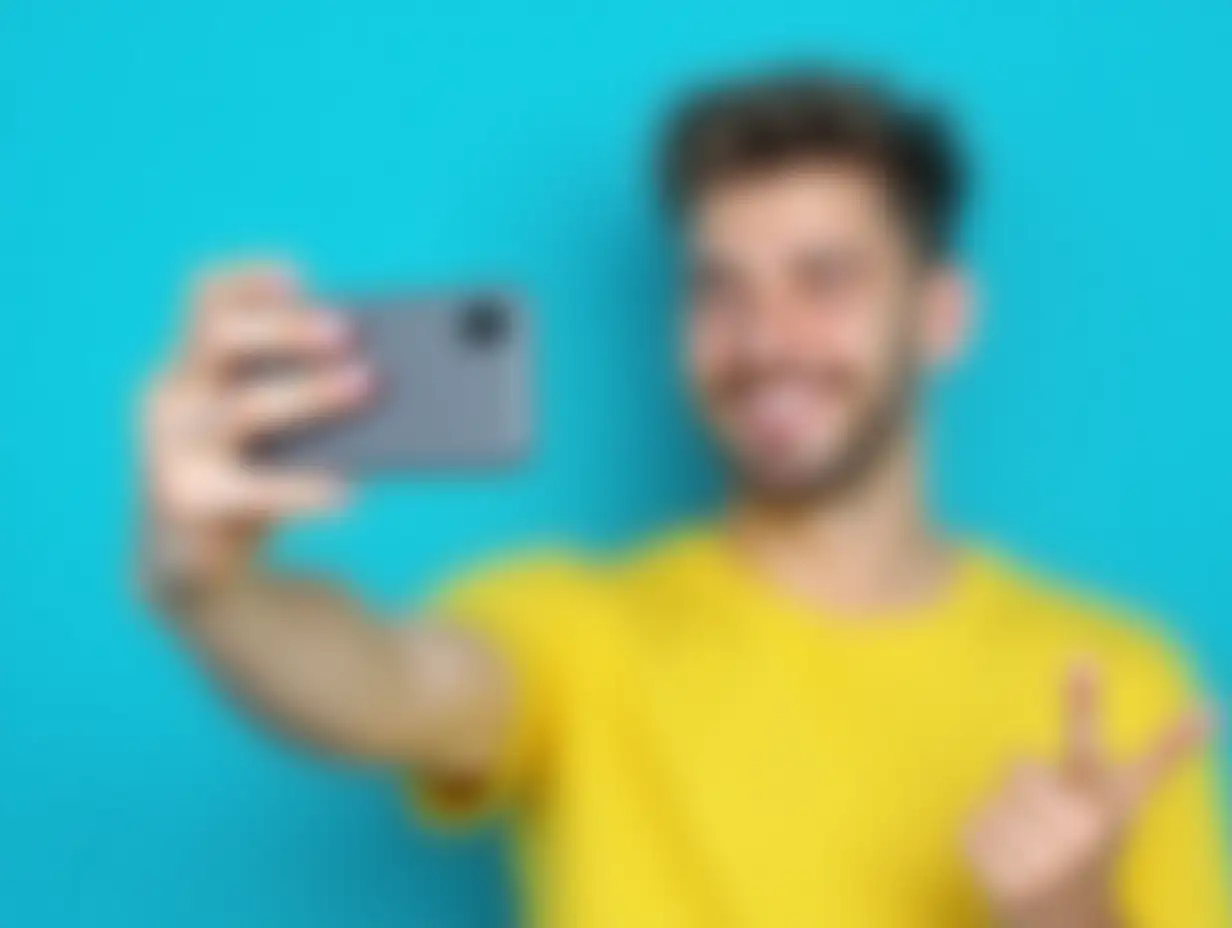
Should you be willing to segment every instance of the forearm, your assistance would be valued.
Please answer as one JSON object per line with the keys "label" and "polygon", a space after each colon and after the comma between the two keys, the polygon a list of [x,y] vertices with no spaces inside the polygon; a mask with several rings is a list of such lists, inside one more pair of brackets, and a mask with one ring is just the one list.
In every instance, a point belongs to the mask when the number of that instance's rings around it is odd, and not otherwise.
{"label": "forearm", "polygon": [[505,728],[509,711],[508,682],[503,665],[482,643],[456,629],[433,622],[383,622],[336,584],[275,573],[261,565],[255,544],[232,550],[222,570],[201,571],[198,563],[168,555],[185,554],[166,530],[148,533],[144,570],[150,595],[214,676],[251,711],[282,733],[325,753],[361,760],[399,764],[414,763],[440,776],[467,779],[484,774]]}
{"label": "forearm", "polygon": [[265,566],[261,557],[263,526],[216,526],[208,530],[175,523],[150,506],[146,510],[138,559],[144,591],[212,673],[253,712],[275,728],[322,751],[362,757],[384,757],[403,748],[396,713],[404,682],[399,680],[389,631],[337,585],[277,573]]}
{"label": "forearm", "polygon": [[363,759],[396,760],[414,752],[415,714],[409,698],[415,686],[406,678],[414,663],[403,660],[393,631],[335,586],[249,568],[167,604],[174,624],[217,678],[250,709],[279,730],[321,751]]}
{"label": "forearm", "polygon": [[[370,759],[456,764],[459,757],[480,756],[502,726],[505,697],[499,666],[479,647],[448,631],[382,624],[334,587],[271,575],[257,568],[260,539],[286,520],[335,509],[345,500],[345,486],[335,474],[251,463],[252,443],[359,409],[368,398],[371,376],[344,320],[317,305],[292,268],[251,265],[205,275],[192,293],[190,321],[183,346],[143,394],[141,464],[148,516],[142,565],[148,592],[216,675],[253,710],[282,729],[326,751]],[[254,377],[245,373],[273,360],[288,376]]]}

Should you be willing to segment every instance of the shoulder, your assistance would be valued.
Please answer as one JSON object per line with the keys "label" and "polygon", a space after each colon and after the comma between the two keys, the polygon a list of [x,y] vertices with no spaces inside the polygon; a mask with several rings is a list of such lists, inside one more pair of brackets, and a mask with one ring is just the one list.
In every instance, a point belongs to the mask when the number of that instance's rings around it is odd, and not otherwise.
{"label": "shoulder", "polygon": [[603,619],[609,623],[631,612],[646,612],[638,608],[667,596],[688,595],[691,586],[705,585],[702,533],[691,529],[668,530],[615,549],[601,549],[576,543],[539,545],[484,560],[446,579],[430,602],[432,610],[445,614],[509,614],[534,613],[542,622],[575,624]]}
{"label": "shoulder", "polygon": [[1060,577],[1001,554],[984,555],[995,607],[988,628],[1005,647],[1046,658],[1094,661],[1107,678],[1118,680],[1121,686],[1153,702],[1174,702],[1193,688],[1191,661],[1163,618],[1143,608],[1076,581]]}
{"label": "shoulder", "polygon": [[607,572],[595,556],[576,545],[556,543],[537,545],[509,553],[490,557],[446,577],[430,600],[432,610],[450,613],[467,613],[516,610],[523,608],[552,611],[559,607],[570,607],[599,595],[607,582]]}

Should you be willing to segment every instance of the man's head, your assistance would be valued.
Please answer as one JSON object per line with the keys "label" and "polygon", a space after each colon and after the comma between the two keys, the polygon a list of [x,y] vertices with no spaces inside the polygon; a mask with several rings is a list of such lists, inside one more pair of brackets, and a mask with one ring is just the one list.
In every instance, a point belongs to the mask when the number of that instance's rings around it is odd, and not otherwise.
{"label": "man's head", "polygon": [[917,382],[923,372],[953,355],[961,339],[965,310],[962,284],[949,261],[949,246],[961,194],[961,174],[952,142],[940,122],[872,85],[827,73],[800,73],[714,89],[687,102],[669,134],[664,158],[665,194],[684,227],[689,260],[688,369],[707,418],[748,488],[759,495],[790,501],[814,498],[859,481],[908,429]]}

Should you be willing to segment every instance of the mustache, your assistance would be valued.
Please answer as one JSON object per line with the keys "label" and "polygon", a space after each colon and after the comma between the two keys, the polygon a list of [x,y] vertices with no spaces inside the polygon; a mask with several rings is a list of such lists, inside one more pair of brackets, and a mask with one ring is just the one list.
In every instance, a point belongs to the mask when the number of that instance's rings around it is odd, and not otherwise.
{"label": "mustache", "polygon": [[848,368],[837,365],[745,365],[732,368],[716,379],[713,389],[714,395],[723,400],[738,400],[755,391],[779,382],[802,384],[810,391],[847,394],[857,391],[858,377]]}

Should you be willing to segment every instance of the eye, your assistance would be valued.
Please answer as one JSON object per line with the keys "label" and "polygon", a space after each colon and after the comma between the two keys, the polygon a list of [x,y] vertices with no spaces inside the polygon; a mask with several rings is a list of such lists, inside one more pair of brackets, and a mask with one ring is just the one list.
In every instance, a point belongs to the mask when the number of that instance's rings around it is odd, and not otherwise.
{"label": "eye", "polygon": [[729,267],[719,262],[709,261],[700,261],[691,268],[689,279],[689,289],[692,305],[696,310],[711,312],[731,307],[739,303],[742,291],[739,275],[735,274]]}

